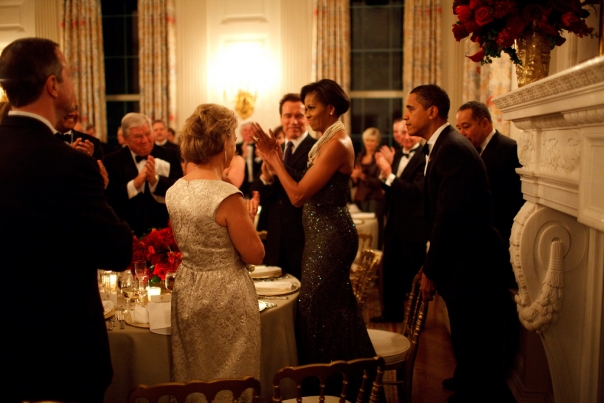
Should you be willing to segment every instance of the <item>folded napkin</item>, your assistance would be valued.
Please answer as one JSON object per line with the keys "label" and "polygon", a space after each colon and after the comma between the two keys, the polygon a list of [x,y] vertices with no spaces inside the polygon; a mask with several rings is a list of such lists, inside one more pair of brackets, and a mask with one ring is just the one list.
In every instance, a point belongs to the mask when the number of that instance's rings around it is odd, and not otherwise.
{"label": "folded napkin", "polygon": [[286,291],[290,291],[294,289],[294,284],[290,282],[284,281],[264,281],[262,282],[254,282],[255,287],[257,292],[265,292],[269,291],[271,292]]}
{"label": "folded napkin", "polygon": [[146,306],[135,305],[134,308],[134,316],[133,321],[136,323],[149,323],[149,316],[148,311]]}
{"label": "folded napkin", "polygon": [[103,300],[102,303],[104,311],[104,315],[108,314],[114,307],[115,306],[113,302],[110,300]]}
{"label": "folded napkin", "polygon": [[361,219],[359,220],[366,219],[372,219],[376,217],[374,212],[359,212],[357,213],[351,213],[352,218],[355,219]]}
{"label": "folded napkin", "polygon": [[171,302],[149,302],[147,306],[148,310],[150,330],[151,332],[161,334],[171,334]]}
{"label": "folded napkin", "polygon": [[269,266],[259,265],[254,267],[256,268],[250,273],[252,278],[273,277],[277,277],[282,275],[282,268],[275,266]]}

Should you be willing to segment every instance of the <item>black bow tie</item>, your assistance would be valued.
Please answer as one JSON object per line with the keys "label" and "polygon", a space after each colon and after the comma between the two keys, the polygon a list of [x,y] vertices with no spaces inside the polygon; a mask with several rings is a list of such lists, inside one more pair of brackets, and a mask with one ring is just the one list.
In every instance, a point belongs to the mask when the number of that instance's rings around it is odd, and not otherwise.
{"label": "black bow tie", "polygon": [[135,158],[135,159],[137,163],[143,160],[147,160],[147,156],[140,156],[136,155]]}
{"label": "black bow tie", "polygon": [[430,148],[428,143],[426,143],[423,148],[422,152],[427,156],[429,156],[430,152]]}
{"label": "black bow tie", "polygon": [[403,151],[402,156],[404,158],[410,158],[410,153],[404,153]]}
{"label": "black bow tie", "polygon": [[56,134],[55,132],[55,137],[56,137],[61,140],[70,144],[71,144],[72,140],[72,138],[71,134],[64,134],[57,132]]}

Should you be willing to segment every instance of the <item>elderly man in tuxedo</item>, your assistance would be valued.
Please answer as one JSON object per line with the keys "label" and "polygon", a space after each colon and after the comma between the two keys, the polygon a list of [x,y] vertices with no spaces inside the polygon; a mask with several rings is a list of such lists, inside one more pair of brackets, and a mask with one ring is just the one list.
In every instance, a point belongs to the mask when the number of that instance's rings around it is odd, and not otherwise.
{"label": "elderly man in tuxedo", "polygon": [[12,109],[0,124],[0,251],[0,269],[10,283],[3,289],[3,298],[12,305],[2,310],[1,322],[11,328],[3,336],[3,363],[7,369],[3,376],[3,402],[31,401],[101,402],[113,376],[107,335],[97,281],[97,268],[124,270],[132,260],[132,238],[129,226],[119,219],[106,201],[99,167],[93,159],[69,146],[54,136],[56,124],[76,108],[70,68],[57,43],[41,38],[22,38],[7,45],[0,56],[0,83],[10,99]]}
{"label": "elderly man in tuxedo", "polygon": [[421,137],[410,136],[403,119],[394,122],[394,139],[402,147],[396,151],[384,145],[376,157],[376,162],[381,171],[380,175],[386,195],[387,211],[387,222],[384,233],[383,278],[383,306],[382,315],[369,319],[373,322],[399,322],[404,320],[404,309],[405,293],[408,292],[413,279],[422,266],[426,253],[427,228],[423,212],[423,203],[425,156],[422,152]]}
{"label": "elderly man in tuxedo", "polygon": [[[260,192],[260,203],[267,216],[267,230],[265,264],[279,266],[285,271],[299,278],[301,277],[301,261],[305,241],[302,223],[302,208],[294,207],[278,179],[263,163],[261,173],[251,189]],[[304,104],[298,94],[289,93],[283,96],[279,104],[279,110],[286,141],[282,146],[284,151],[284,163],[291,176],[296,180],[300,180],[307,165],[308,153],[317,140],[310,136],[307,130],[307,123]]]}
{"label": "elderly man in tuxedo", "polygon": [[449,402],[471,402],[478,401],[501,402],[515,401],[504,378],[513,363],[513,348],[518,340],[515,306],[504,279],[508,267],[504,243],[494,225],[491,196],[484,163],[471,143],[454,129],[447,121],[450,105],[448,94],[437,85],[423,85],[413,89],[407,99],[404,117],[409,133],[427,140],[424,150],[427,156],[424,184],[425,212],[428,221],[430,247],[424,263],[421,285],[423,298],[429,300],[435,288],[445,301],[450,321],[453,352],[457,363],[453,379],[455,394],[449,398]]}
{"label": "elderly man in tuxedo", "polygon": [[105,157],[105,164],[109,177],[109,184],[107,188],[107,195],[110,203],[118,215],[129,223],[136,235],[140,236],[153,228],[162,228],[168,226],[168,214],[164,199],[167,189],[184,174],[176,151],[157,146],[152,139],[150,118],[138,113],[128,113],[122,120],[122,128],[126,147],[110,154]]}
{"label": "elderly man in tuxedo", "polygon": [[253,137],[253,132],[251,126],[251,122],[247,122],[242,124],[240,131],[243,141],[236,145],[236,152],[244,158],[245,162],[245,168],[243,184],[239,188],[247,199],[252,197],[252,186],[257,177],[259,176],[262,164],[262,159],[256,154],[256,146]]}

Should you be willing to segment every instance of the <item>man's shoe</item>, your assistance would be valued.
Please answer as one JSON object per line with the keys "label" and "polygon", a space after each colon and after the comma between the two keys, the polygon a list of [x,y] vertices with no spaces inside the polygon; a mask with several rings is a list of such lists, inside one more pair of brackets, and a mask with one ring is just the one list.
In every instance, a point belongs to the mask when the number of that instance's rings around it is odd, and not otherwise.
{"label": "man's shoe", "polygon": [[396,322],[403,322],[403,318],[390,317],[388,316],[380,315],[382,316],[378,316],[370,318],[371,323],[377,323]]}
{"label": "man's shoe", "polygon": [[442,385],[444,389],[449,390],[455,390],[455,383],[454,378],[447,378],[442,381]]}

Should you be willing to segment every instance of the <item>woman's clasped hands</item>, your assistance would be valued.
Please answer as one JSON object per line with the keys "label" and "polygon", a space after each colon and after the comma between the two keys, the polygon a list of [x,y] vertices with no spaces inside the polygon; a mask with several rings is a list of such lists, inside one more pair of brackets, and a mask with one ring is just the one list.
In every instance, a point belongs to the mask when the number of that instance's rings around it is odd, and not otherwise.
{"label": "woman's clasped hands", "polygon": [[262,159],[270,164],[275,161],[271,158],[276,158],[281,161],[283,157],[281,148],[274,137],[271,129],[269,129],[269,134],[265,133],[261,126],[257,122],[253,122],[251,125],[253,133],[254,133],[253,138],[256,144],[258,150],[261,155]]}

